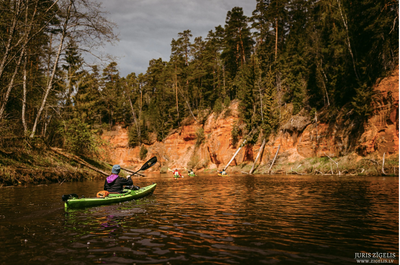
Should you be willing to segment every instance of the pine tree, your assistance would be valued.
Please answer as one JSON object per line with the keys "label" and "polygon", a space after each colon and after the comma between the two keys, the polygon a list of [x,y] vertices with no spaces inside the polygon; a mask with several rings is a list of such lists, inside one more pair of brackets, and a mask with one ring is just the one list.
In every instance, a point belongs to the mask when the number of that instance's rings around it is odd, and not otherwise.
{"label": "pine tree", "polygon": [[279,125],[279,115],[277,110],[276,95],[276,91],[274,82],[275,80],[275,75],[272,71],[268,71],[263,79],[263,85],[265,88],[265,92],[263,98],[263,112],[264,120],[262,124],[263,133],[267,138],[271,134],[275,132]]}
{"label": "pine tree", "polygon": [[121,120],[121,107],[122,91],[122,87],[120,81],[119,71],[117,68],[117,62],[111,62],[107,67],[103,69],[102,78],[102,86],[101,90],[102,102],[101,102],[103,106],[101,116],[102,114],[102,122],[108,124],[110,128],[117,122]]}
{"label": "pine tree", "polygon": [[[249,61],[251,53],[252,46],[254,42],[251,36],[250,29],[247,24],[249,19],[243,14],[242,8],[238,7],[234,7],[230,12],[229,10],[226,17],[225,26],[224,49],[221,56],[224,62],[225,70],[230,80],[234,80],[240,68],[243,67]],[[231,99],[235,98],[237,91],[237,87],[233,86],[229,89],[229,95]]]}

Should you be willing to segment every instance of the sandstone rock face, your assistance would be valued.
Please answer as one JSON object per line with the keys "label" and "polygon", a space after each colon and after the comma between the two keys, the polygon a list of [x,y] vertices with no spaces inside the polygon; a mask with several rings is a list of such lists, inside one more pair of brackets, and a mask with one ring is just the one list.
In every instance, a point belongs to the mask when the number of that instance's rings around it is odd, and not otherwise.
{"label": "sandstone rock face", "polygon": [[[334,124],[327,124],[302,117],[294,117],[289,123],[284,125],[277,134],[268,138],[260,160],[262,164],[270,163],[274,157],[279,147],[279,156],[285,156],[288,162],[294,162],[305,158],[325,156],[335,157],[347,154],[354,151],[363,156],[376,152],[389,155],[399,153],[399,121],[398,117],[399,101],[399,74],[398,69],[392,75],[378,82],[375,88],[379,93],[379,97],[372,105],[373,114],[368,120],[357,139],[351,137],[354,133],[353,122],[344,116],[338,117]],[[148,150],[147,156],[143,161],[139,159],[140,147],[128,148],[128,130],[119,125],[115,127],[113,131],[105,132],[102,137],[104,141],[108,143],[104,148],[105,159],[112,163],[131,168],[139,168],[145,161],[153,156],[157,156],[160,162],[149,171],[160,170],[160,167],[177,168],[181,169],[191,167],[197,170],[206,169],[222,169],[230,160],[243,140],[239,138],[239,144],[233,146],[231,133],[234,125],[240,123],[238,101],[233,101],[228,110],[218,115],[211,113],[204,124],[193,123],[182,127],[169,135],[164,141],[145,146]],[[240,150],[230,165],[235,165],[253,162],[260,148],[262,140],[260,138],[258,143],[252,146],[248,144]],[[197,134],[201,134],[202,129],[205,140],[197,144]]]}
{"label": "sandstone rock face", "polygon": [[360,139],[359,151],[362,156],[370,153],[377,152],[380,154],[386,153],[387,154],[398,154],[399,150],[399,68],[393,74],[381,80],[374,89],[379,92],[378,99],[374,101],[372,106],[373,114],[369,119],[365,127],[365,130]]}

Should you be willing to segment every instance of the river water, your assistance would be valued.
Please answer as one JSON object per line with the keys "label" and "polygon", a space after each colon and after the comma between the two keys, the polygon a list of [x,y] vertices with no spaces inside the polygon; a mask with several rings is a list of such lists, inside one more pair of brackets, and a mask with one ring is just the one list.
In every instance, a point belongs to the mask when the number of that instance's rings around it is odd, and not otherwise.
{"label": "river water", "polygon": [[356,264],[360,256],[388,253],[396,258],[391,260],[398,265],[399,243],[399,179],[395,177],[351,177],[343,176],[237,175],[225,177],[203,175],[175,180],[171,175],[151,173],[144,178],[135,178],[134,182],[141,187],[157,182],[157,187],[153,195],[136,201],[125,202],[120,204],[66,211],[60,196],[73,193],[87,197],[94,196],[103,187],[103,180],[21,187],[0,188],[0,264],[200,264]]}

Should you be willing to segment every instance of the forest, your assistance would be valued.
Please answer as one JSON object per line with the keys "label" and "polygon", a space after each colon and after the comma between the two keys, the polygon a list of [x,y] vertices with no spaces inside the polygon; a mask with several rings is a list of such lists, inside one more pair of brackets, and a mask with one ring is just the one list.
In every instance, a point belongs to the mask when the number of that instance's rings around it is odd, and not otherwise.
{"label": "forest", "polygon": [[[290,116],[299,114],[313,117],[322,110],[328,111],[332,120],[339,110],[345,109],[356,123],[363,123],[371,113],[369,107],[375,96],[372,84],[398,66],[399,29],[398,24],[398,0],[258,0],[251,17],[245,16],[242,7],[235,7],[227,12],[224,25],[216,25],[205,38],[193,36],[190,29],[180,32],[170,41],[171,53],[169,61],[155,58],[150,61],[146,73],[131,73],[124,77],[120,75],[117,62],[107,60],[95,50],[103,43],[119,41],[113,30],[115,25],[106,19],[106,10],[93,0],[1,0],[0,27],[0,139],[2,146],[10,143],[9,139],[43,139],[47,145],[62,148],[76,154],[94,154],[99,144],[98,135],[119,123],[129,127],[129,145],[133,147],[146,143],[152,134],[160,142],[173,130],[190,120],[203,123],[211,112],[221,113],[233,100],[239,100],[241,119],[246,126],[232,130],[232,135],[252,135],[248,142],[255,142],[260,134],[267,136],[275,133]],[[95,65],[84,62],[86,53],[99,58],[99,63]],[[290,113],[282,113],[282,106],[291,105]]]}

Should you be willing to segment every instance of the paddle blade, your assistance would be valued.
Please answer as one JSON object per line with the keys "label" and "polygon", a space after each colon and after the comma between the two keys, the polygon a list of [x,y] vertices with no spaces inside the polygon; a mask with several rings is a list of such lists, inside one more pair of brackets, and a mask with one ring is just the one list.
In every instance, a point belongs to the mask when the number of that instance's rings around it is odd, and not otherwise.
{"label": "paddle blade", "polygon": [[158,157],[154,156],[143,165],[140,170],[145,170],[149,168],[154,165],[157,161],[157,158]]}
{"label": "paddle blade", "polygon": [[69,200],[70,199],[74,198],[78,198],[78,195],[76,194],[65,194],[67,195],[62,195],[62,200],[65,202]]}

